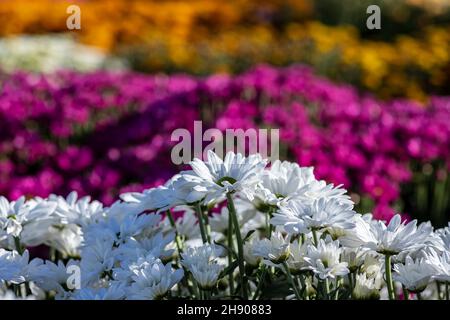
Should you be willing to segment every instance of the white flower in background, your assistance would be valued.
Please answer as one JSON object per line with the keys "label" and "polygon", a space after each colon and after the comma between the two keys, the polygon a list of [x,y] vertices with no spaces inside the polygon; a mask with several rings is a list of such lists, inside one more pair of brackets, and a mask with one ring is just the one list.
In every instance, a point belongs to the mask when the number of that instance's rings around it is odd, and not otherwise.
{"label": "white flower in background", "polygon": [[384,265],[384,261],[380,261],[380,256],[377,254],[373,254],[369,252],[365,255],[363,264],[360,268],[360,272],[364,273],[368,278],[376,280],[376,284],[381,286],[381,284],[384,280],[383,281],[384,269],[383,271]]}
{"label": "white flower in background", "polygon": [[287,259],[287,264],[291,272],[294,274],[307,270],[309,270],[309,264],[306,258],[308,253],[308,248],[311,243],[309,237],[304,243],[300,244],[298,240],[293,241],[290,245],[290,250],[289,248],[290,254],[288,261]]}
{"label": "white flower in background", "polygon": [[0,197],[0,243],[4,243],[8,248],[13,249],[14,237],[20,238],[20,242],[26,246],[36,246],[44,243],[47,238],[50,226],[55,223],[56,219],[53,214],[56,208],[56,203],[38,198],[28,201],[26,201],[25,197],[21,197],[15,201],[9,202],[5,197]]}
{"label": "white flower in background", "polygon": [[149,255],[160,258],[163,260],[166,258],[169,259],[174,255],[174,249],[168,248],[169,244],[174,242],[173,241],[175,237],[174,231],[165,235],[160,232],[151,237],[147,237],[140,239],[130,238],[116,249],[114,250],[114,254],[115,258],[119,261],[135,261],[140,257]]}
{"label": "white flower in background", "polygon": [[79,261],[69,260],[65,265],[61,260],[56,264],[50,261],[45,261],[45,263],[38,265],[31,273],[31,277],[32,281],[42,289],[48,291],[55,291],[60,294],[63,295],[68,288],[67,285],[67,280],[71,274],[69,271],[71,266],[79,266]]}
{"label": "white flower in background", "polygon": [[436,251],[432,249],[428,249],[424,254],[425,258],[424,259],[434,267],[436,271],[433,279],[444,282],[450,282],[450,252],[446,251],[440,254]]}
{"label": "white flower in background", "polygon": [[436,230],[436,236],[437,236],[441,239],[442,247],[442,251],[450,251],[450,223],[449,221],[449,226],[446,227],[441,229]]}
{"label": "white flower in background", "polygon": [[140,213],[145,211],[166,210],[170,208],[171,198],[171,190],[164,185],[156,188],[146,189],[142,193],[138,192],[134,192],[124,193],[119,196],[125,202],[134,206],[137,213]]}
{"label": "white flower in background", "polygon": [[353,219],[355,215],[353,209],[353,205],[340,203],[338,200],[332,198],[330,199],[321,198],[310,203],[306,203],[296,200],[289,201],[285,206],[281,206],[270,222],[276,226],[281,226],[289,233],[294,234],[307,233],[313,230],[321,230],[327,228],[336,228],[349,229],[354,227]]}
{"label": "white flower in background", "polygon": [[[179,212],[183,212],[182,216],[181,216],[175,221],[176,229],[179,235],[186,239],[194,239],[201,238],[200,233],[200,229],[198,224],[198,220],[194,211],[190,207],[186,206],[178,206],[173,209],[175,213]],[[164,232],[170,232],[174,230],[170,223],[168,218],[163,220],[164,226]]]}
{"label": "white flower in background", "polygon": [[429,283],[431,279],[437,272],[437,267],[435,266],[424,258],[414,260],[408,255],[405,260],[405,264],[394,264],[394,270],[393,279],[403,284],[408,291],[415,293],[422,292],[426,288]]}
{"label": "white flower in background", "polygon": [[348,274],[349,270],[346,262],[340,262],[340,256],[342,249],[339,245],[339,241],[330,241],[326,242],[322,239],[320,239],[317,246],[311,245],[308,246],[308,250],[307,257],[303,258],[309,263],[309,269],[313,271],[320,279],[324,279],[329,278],[333,279],[338,276],[342,276]]}
{"label": "white flower in background", "polygon": [[269,205],[276,206],[282,201],[296,194],[300,188],[314,181],[316,181],[314,176],[312,167],[300,167],[297,163],[293,163],[286,161],[282,161],[276,160],[271,166],[270,168],[264,171],[261,177],[261,184],[255,191],[255,198],[254,202],[257,207],[261,207],[261,205]]}
{"label": "white flower in background", "polygon": [[83,287],[79,290],[75,290],[69,297],[70,300],[121,300],[125,298],[125,284],[116,282],[114,282],[107,287]]}
{"label": "white flower in background", "polygon": [[270,240],[266,238],[261,240],[255,241],[253,248],[253,254],[262,258],[266,261],[269,261],[274,264],[279,264],[284,262],[290,257],[290,252],[289,237],[283,237],[282,232],[274,232],[271,236]]}
{"label": "white flower in background", "polygon": [[225,266],[219,263],[219,258],[221,251],[217,245],[203,245],[198,247],[190,247],[181,254],[182,258],[182,263],[185,268],[191,272],[195,280],[203,290],[209,290],[215,287],[221,273]]}
{"label": "white flower in background", "polygon": [[[244,237],[249,231],[258,229],[264,226],[264,215],[261,214],[254,210],[237,210],[237,216],[238,222],[240,226],[241,236]],[[219,239],[224,238],[227,233],[229,225],[229,212],[227,207],[223,207],[220,213],[213,213],[209,219],[210,226],[212,231],[216,233],[220,234]],[[235,202],[241,201],[240,199]]]}
{"label": "white flower in background", "polygon": [[102,241],[98,238],[95,242],[91,242],[82,249],[81,256],[81,261],[80,265],[82,272],[82,281],[83,285],[90,284],[94,283],[103,278],[107,276],[109,279],[113,267],[116,260],[114,250],[114,243]]}
{"label": "white flower in background", "polygon": [[355,285],[352,292],[352,298],[359,300],[378,300],[380,297],[379,286],[377,286],[375,278],[369,278],[364,274],[356,274],[356,280]]}
{"label": "white flower in background", "polygon": [[202,185],[202,178],[187,172],[184,174],[177,174],[167,181],[164,186],[145,190],[141,193],[135,192],[123,194],[119,197],[126,202],[136,204],[139,212],[150,211],[157,211],[159,212],[167,210],[177,206],[181,206],[191,204],[203,200],[207,193],[208,189]]}
{"label": "white flower in background", "polygon": [[364,263],[366,254],[368,253],[368,250],[364,248],[350,248],[344,247],[342,248],[341,257],[341,261],[347,263],[348,268],[350,272],[354,272],[358,270]]}
{"label": "white flower in background", "polygon": [[322,180],[315,180],[299,189],[296,194],[291,197],[293,199],[299,200],[303,202],[311,202],[317,200],[321,198],[334,199],[343,204],[353,205],[354,204],[349,195],[346,194],[348,190],[341,188],[341,185],[335,186],[332,184],[328,184]]}
{"label": "white flower in background", "polygon": [[12,72],[16,70],[23,70],[48,73],[64,69],[72,69],[80,71],[91,71],[101,69],[106,69],[121,70],[126,68],[126,63],[122,60],[107,55],[97,48],[80,44],[72,37],[64,35],[37,35],[29,36],[23,35],[0,39],[0,68],[7,72]]}
{"label": "white flower in background", "polygon": [[[0,301],[5,300],[36,300],[41,298],[32,294],[25,297],[19,296],[21,297],[16,296],[16,295],[13,290],[8,289],[0,280]],[[31,283],[30,286],[31,288]]]}
{"label": "white flower in background", "polygon": [[91,197],[87,196],[80,198],[79,199],[77,191],[72,191],[66,198],[52,194],[48,199],[56,203],[55,215],[59,217],[61,224],[75,224],[82,226],[90,223],[103,216],[104,213],[103,204],[98,201],[91,201]]}
{"label": "white flower in background", "polygon": [[48,237],[44,244],[56,249],[59,252],[65,257],[79,257],[80,253],[80,249],[83,241],[83,236],[82,229],[78,226],[74,224],[71,224],[63,226],[54,226],[50,227]]}
{"label": "white flower in background", "polygon": [[131,285],[128,289],[128,299],[139,300],[154,300],[163,298],[171,288],[181,280],[184,274],[182,269],[173,270],[170,264],[165,265],[158,259],[150,255],[145,258],[139,258],[136,263],[129,266],[132,281]]}
{"label": "white flower in background", "polygon": [[30,276],[41,263],[42,265],[42,260],[38,259],[34,259],[31,261],[29,261],[29,253],[27,250],[21,255],[16,251],[10,251],[0,248],[0,280],[8,281],[14,284],[19,284],[30,280]]}
{"label": "white flower in background", "polygon": [[373,221],[368,223],[361,219],[356,223],[354,228],[350,232],[340,239],[341,243],[347,246],[354,247],[363,246],[382,254],[396,255],[404,251],[417,250],[424,247],[425,243],[433,232],[431,224],[422,223],[417,228],[417,221],[413,220],[407,224],[401,222],[401,218],[398,214],[393,217],[388,225],[380,221]]}
{"label": "white flower in background", "polygon": [[253,250],[255,242],[257,241],[255,236],[253,235],[252,235],[249,240],[245,241],[243,249],[244,249],[244,258],[247,264],[253,267],[258,267],[262,259],[260,256],[255,255]]}
{"label": "white flower in background", "polygon": [[267,159],[262,159],[259,154],[251,155],[246,157],[239,153],[228,152],[223,160],[218,157],[211,149],[208,153],[208,160],[204,162],[196,158],[190,163],[193,171],[185,171],[180,174],[187,177],[194,176],[201,178],[201,184],[208,192],[205,199],[205,203],[209,203],[217,200],[223,198],[226,193],[231,192],[239,192],[250,200],[253,200],[253,193],[257,184],[261,182],[261,176],[267,163]]}

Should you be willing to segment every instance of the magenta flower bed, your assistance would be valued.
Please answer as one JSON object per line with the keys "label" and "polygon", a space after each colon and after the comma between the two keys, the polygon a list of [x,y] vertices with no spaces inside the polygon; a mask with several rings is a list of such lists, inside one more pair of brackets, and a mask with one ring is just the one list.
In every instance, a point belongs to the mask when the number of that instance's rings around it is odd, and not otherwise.
{"label": "magenta flower bed", "polygon": [[178,170],[170,160],[171,147],[176,143],[170,141],[171,132],[179,127],[192,130],[194,120],[204,119],[204,127],[231,128],[273,127],[280,128],[281,156],[287,159],[296,160],[303,166],[315,166],[316,176],[338,184],[344,184],[360,202],[361,208],[373,209],[376,217],[390,219],[394,207],[415,217],[430,219],[429,214],[434,215],[438,224],[449,208],[450,128],[450,98],[440,97],[432,98],[428,105],[422,106],[410,101],[397,101],[383,102],[369,96],[360,95],[350,86],[337,85],[312,74],[309,69],[297,66],[283,69],[262,66],[239,76],[215,75],[204,79],[181,75],[167,77],[162,75],[151,76],[132,73],[112,74],[104,72],[87,74],[61,73],[45,76],[20,73],[9,76],[0,76],[0,193],[12,199],[22,194],[44,196],[52,192],[62,194],[74,190],[109,203],[121,192],[128,190],[138,190],[164,182]]}

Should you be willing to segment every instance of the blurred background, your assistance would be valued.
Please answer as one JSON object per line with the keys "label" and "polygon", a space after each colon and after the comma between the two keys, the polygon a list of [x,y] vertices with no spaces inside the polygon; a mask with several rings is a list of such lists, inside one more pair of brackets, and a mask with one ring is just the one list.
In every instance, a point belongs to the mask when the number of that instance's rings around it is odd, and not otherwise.
{"label": "blurred background", "polygon": [[[66,194],[73,189],[110,204],[121,192],[146,188],[162,183],[179,169],[170,162],[171,134],[176,127],[192,130],[194,120],[204,120],[205,128],[280,128],[282,158],[313,166],[318,177],[347,187],[361,212],[373,212],[377,218],[389,220],[395,211],[404,214],[405,219],[431,220],[437,226],[447,225],[450,215],[450,50],[450,0],[243,0],[227,1],[205,0],[87,0],[83,1],[33,0],[0,0],[0,193],[12,199],[21,196],[46,196],[50,193]],[[81,8],[81,30],[68,30],[66,9],[73,3]],[[366,7],[376,4],[381,8],[381,30],[368,30]]]}

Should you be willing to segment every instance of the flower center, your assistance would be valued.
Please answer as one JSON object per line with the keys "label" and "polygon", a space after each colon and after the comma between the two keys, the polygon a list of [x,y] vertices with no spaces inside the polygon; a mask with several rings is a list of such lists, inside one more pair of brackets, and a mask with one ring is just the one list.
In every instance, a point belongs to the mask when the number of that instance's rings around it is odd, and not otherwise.
{"label": "flower center", "polygon": [[233,184],[237,182],[236,179],[232,178],[233,177],[229,177],[225,176],[227,177],[223,177],[219,179],[216,183],[222,187],[224,186],[223,182],[227,181],[228,182],[231,184]]}

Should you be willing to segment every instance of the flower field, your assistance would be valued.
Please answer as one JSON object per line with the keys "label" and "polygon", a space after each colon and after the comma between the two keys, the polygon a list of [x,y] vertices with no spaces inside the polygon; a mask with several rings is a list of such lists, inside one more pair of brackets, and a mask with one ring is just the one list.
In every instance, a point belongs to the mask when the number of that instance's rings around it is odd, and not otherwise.
{"label": "flower field", "polygon": [[[450,266],[450,5],[440,0],[365,1],[347,7],[338,0],[290,0],[186,1],[96,0],[74,1],[81,9],[81,30],[67,30],[68,1],[36,0],[0,1],[0,45],[0,299],[136,300],[172,299],[393,300],[449,300]],[[233,148],[223,155],[217,150],[207,150],[208,140],[196,141],[196,123],[202,123],[202,131],[217,130],[223,138],[230,129],[252,134],[261,129],[279,130],[278,160],[274,161],[253,146],[249,137],[242,154],[235,150],[241,142],[232,140]],[[204,149],[203,157],[195,156],[180,164],[174,160],[174,151],[180,142],[173,134],[181,130],[194,138],[188,147]],[[381,6],[382,29],[367,30],[365,9],[370,3]]]}

